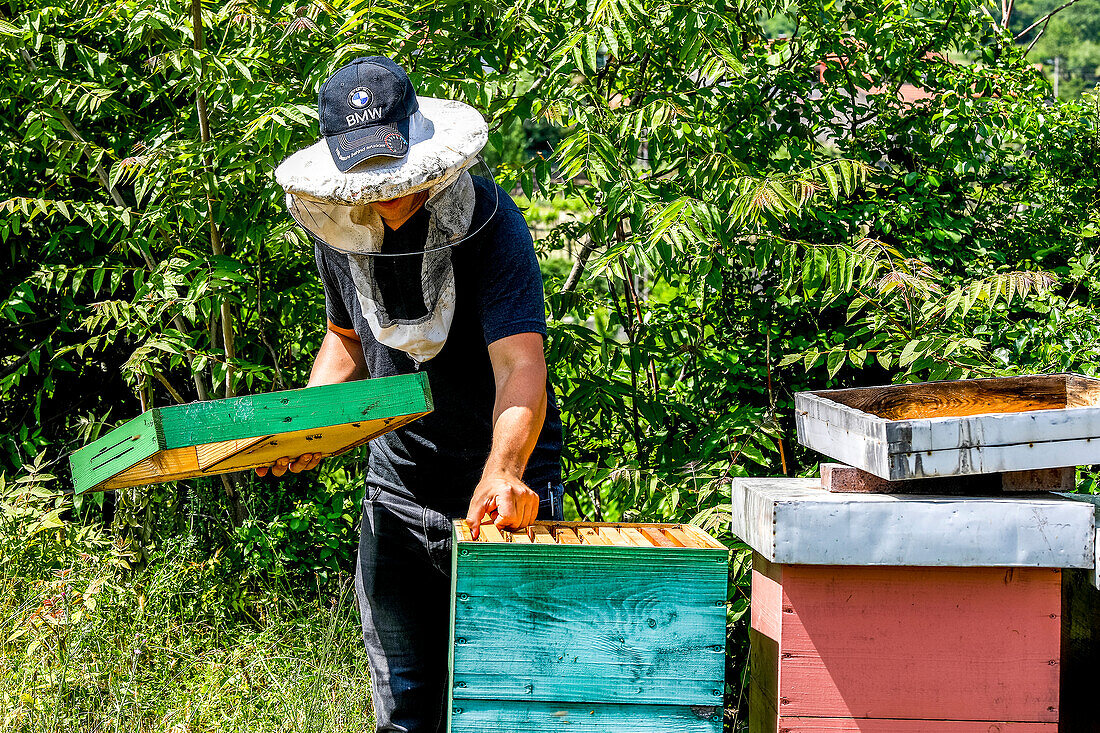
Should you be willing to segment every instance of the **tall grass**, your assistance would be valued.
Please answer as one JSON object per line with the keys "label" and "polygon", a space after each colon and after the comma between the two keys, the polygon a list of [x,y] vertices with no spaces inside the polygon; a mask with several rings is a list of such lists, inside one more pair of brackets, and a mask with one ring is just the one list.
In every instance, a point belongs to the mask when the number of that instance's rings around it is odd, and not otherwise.
{"label": "tall grass", "polygon": [[109,542],[95,542],[62,526],[30,535],[18,522],[0,522],[0,730],[39,733],[145,733],[249,732],[354,733],[372,729],[369,680],[350,580],[293,593],[288,586],[247,589],[217,555],[204,556],[184,541],[166,551],[154,554],[146,568],[136,573],[125,568],[124,554]]}

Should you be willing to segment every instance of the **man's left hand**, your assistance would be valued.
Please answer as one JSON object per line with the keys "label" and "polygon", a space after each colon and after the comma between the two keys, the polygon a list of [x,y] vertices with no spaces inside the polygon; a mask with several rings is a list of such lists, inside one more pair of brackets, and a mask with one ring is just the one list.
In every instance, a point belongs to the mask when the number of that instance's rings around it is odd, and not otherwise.
{"label": "man's left hand", "polygon": [[489,516],[498,529],[513,531],[524,529],[536,521],[539,505],[539,496],[519,479],[505,473],[495,473],[482,477],[472,497],[466,521],[470,527],[474,540],[478,538],[483,517]]}

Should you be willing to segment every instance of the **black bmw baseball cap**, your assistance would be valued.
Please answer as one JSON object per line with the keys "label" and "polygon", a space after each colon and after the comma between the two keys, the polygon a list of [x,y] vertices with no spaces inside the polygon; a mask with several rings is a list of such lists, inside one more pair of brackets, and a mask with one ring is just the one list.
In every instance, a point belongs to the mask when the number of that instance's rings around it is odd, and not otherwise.
{"label": "black bmw baseball cap", "polygon": [[407,155],[409,147],[409,117],[418,110],[416,93],[406,73],[393,61],[383,56],[360,57],[338,69],[321,87],[319,93],[320,132],[325,137],[335,164],[340,171],[345,172],[365,160],[379,156],[398,158]]}

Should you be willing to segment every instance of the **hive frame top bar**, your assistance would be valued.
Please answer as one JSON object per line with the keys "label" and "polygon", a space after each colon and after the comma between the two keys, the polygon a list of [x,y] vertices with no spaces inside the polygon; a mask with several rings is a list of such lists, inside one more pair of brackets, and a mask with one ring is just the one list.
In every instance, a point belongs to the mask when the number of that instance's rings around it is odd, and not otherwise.
{"label": "hive frame top bar", "polygon": [[516,532],[501,531],[492,524],[483,524],[478,539],[474,540],[470,526],[461,518],[453,521],[457,542],[475,542],[479,544],[540,544],[560,546],[615,547],[637,547],[671,549],[717,549],[725,551],[726,547],[701,529],[689,524],[635,523],[607,523],[568,521],[540,521],[533,524],[530,529]]}

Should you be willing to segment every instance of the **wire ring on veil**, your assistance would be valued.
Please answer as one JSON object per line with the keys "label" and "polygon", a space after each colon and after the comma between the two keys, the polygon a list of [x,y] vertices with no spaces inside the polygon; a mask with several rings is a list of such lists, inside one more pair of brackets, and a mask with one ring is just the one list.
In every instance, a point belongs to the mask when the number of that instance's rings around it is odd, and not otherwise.
{"label": "wire ring on veil", "polygon": [[[466,169],[472,176],[477,165],[484,169],[484,175],[480,175],[480,170],[478,177],[488,180],[493,194],[492,211],[476,226],[454,241],[427,249],[404,252],[387,253],[375,251],[355,251],[343,249],[326,241],[316,234],[314,229],[321,229],[313,217],[316,210],[298,205],[298,198],[292,194],[288,198],[288,210],[293,220],[317,241],[334,251],[343,254],[351,254],[375,257],[391,257],[420,256],[454,247],[476,236],[493,218],[499,209],[499,187],[496,183],[491,170],[479,154],[475,164]],[[303,214],[309,216],[315,226],[311,227],[304,223]],[[368,206],[369,202],[362,204],[331,204],[346,206]],[[319,212],[328,215],[323,209]]]}

